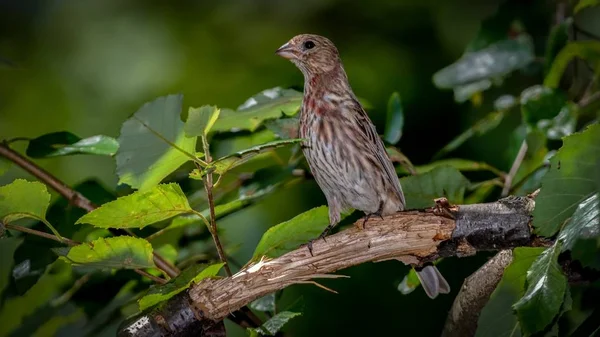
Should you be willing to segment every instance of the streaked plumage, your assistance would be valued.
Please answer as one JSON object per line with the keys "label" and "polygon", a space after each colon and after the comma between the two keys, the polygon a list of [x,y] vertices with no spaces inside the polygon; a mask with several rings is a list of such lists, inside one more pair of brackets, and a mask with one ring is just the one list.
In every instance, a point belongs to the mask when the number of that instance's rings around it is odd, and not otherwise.
{"label": "streaked plumage", "polygon": [[[300,137],[306,139],[303,150],[313,176],[325,195],[328,203],[330,224],[320,237],[324,237],[340,220],[340,213],[347,209],[356,209],[366,213],[365,221],[372,215],[382,216],[392,214],[405,209],[405,199],[393,165],[388,156],[383,143],[370,119],[357,99],[350,86],[337,49],[329,39],[318,35],[302,34],[295,37],[276,51],[279,55],[290,60],[302,71],[305,80],[303,100],[300,115]],[[429,266],[419,273],[428,294],[434,297],[450,288],[435,267]]]}

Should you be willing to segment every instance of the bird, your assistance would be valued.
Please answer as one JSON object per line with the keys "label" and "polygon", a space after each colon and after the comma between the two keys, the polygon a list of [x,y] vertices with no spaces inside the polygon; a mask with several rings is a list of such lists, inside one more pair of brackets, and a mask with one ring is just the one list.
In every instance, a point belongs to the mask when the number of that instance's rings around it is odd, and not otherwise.
{"label": "bird", "polygon": [[[396,172],[374,125],[355,95],[351,87],[338,50],[332,41],[326,37],[314,34],[301,34],[295,36],[276,50],[276,54],[292,62],[304,75],[304,86],[299,121],[299,136],[304,139],[301,147],[311,172],[326,198],[328,208],[329,224],[317,239],[325,239],[326,235],[341,221],[341,213],[353,209],[364,212],[363,228],[372,216],[381,217],[403,211],[407,204]],[[435,298],[441,293],[448,293],[450,288],[447,282],[436,267],[431,264],[416,270],[424,290],[430,298]],[[312,239],[307,246],[312,255]]]}

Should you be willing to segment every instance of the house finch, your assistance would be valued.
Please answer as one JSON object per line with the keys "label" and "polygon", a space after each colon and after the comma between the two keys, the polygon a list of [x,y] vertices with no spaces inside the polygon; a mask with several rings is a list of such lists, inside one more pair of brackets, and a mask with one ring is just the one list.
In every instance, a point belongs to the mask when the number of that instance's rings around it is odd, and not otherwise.
{"label": "house finch", "polygon": [[[305,139],[303,151],[313,175],[326,197],[329,210],[329,225],[318,238],[324,238],[328,233],[340,220],[340,213],[348,209],[362,210],[366,215],[363,224],[372,216],[382,217],[404,210],[406,203],[395,169],[373,124],[351,89],[337,49],[329,39],[318,35],[302,34],[294,37],[275,52],[294,63],[304,75],[304,93],[300,116],[300,137]],[[429,297],[434,298],[440,293],[449,293],[449,286],[435,266],[425,266],[418,274],[424,289]],[[312,255],[312,241],[308,243]]]}

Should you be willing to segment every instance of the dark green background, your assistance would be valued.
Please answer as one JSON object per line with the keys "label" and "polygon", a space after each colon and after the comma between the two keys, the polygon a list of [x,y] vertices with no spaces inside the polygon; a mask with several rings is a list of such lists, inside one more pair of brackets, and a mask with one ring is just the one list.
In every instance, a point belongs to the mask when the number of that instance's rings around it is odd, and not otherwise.
{"label": "dark green background", "polygon": [[[475,36],[482,20],[495,12],[500,1],[351,1],[329,0],[277,1],[131,1],[109,0],[85,1],[0,0],[0,139],[16,137],[35,137],[49,132],[68,130],[82,137],[100,134],[116,137],[122,122],[144,102],[169,93],[183,92],[186,107],[208,104],[234,108],[259,91],[276,86],[302,88],[302,75],[292,64],[274,54],[274,50],[298,33],[315,33],[327,36],[338,46],[354,91],[373,105],[369,113],[382,134],[387,100],[393,91],[400,92],[405,110],[404,135],[398,145],[415,164],[427,163],[433,154],[457,134],[491,111],[493,98],[508,90],[514,94],[541,79],[519,73],[507,79],[504,88],[490,90],[480,107],[454,103],[452,92],[435,89],[431,79],[434,72],[456,60]],[[351,279],[327,280],[320,282],[340,293],[333,294],[311,285],[294,286],[283,290],[282,307],[303,295],[305,306],[304,315],[288,324],[286,336],[438,336],[453,298],[465,278],[488,257],[481,253],[478,257],[446,260],[438,266],[453,288],[452,294],[432,301],[419,289],[405,297],[395,289],[409,269],[396,261],[363,264],[340,272]],[[248,260],[263,232],[269,227],[284,221],[305,210],[326,203],[315,182],[307,181],[271,195],[256,205],[222,219],[218,225],[224,229],[225,244],[240,245],[233,258],[243,263]],[[116,188],[113,158],[97,156],[73,156],[35,161],[69,184],[77,184],[91,178],[97,179],[110,189]],[[510,131],[520,122],[520,116],[514,115],[485,137],[475,137],[453,156],[486,161],[505,171],[510,168]],[[528,13],[529,32],[542,42],[552,20],[551,12],[534,1],[520,1],[524,13]],[[0,179],[2,185],[26,174],[14,168]],[[242,330],[228,322],[229,333]],[[216,154],[225,154],[224,147],[215,145]],[[82,297],[98,288],[83,288]]]}

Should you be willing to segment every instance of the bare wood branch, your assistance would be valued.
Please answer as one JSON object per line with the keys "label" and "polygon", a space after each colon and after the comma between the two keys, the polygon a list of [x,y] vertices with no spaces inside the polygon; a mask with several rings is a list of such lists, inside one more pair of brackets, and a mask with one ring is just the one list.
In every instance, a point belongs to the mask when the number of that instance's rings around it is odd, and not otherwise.
{"label": "bare wood branch", "polygon": [[454,301],[451,309],[447,317],[442,337],[453,337],[474,336],[477,328],[478,319],[482,309],[488,301],[492,293],[502,278],[505,268],[512,262],[512,250],[508,249],[500,252],[482,266],[465,280],[459,292]]}
{"label": "bare wood branch", "polygon": [[[372,219],[364,230],[361,225],[363,220],[356,221],[355,225],[328,237],[327,241],[319,240],[313,244],[313,257],[305,246],[276,258],[266,258],[250,263],[231,277],[206,279],[188,289],[186,300],[190,304],[184,308],[195,312],[194,316],[209,325],[224,318],[230,313],[258,298],[293,284],[310,282],[318,278],[331,277],[331,273],[359,264],[394,259],[413,265],[422,265],[443,257],[472,255],[481,250],[499,250],[533,244],[529,225],[535,201],[528,197],[508,197],[493,203],[453,206],[442,209],[439,205],[431,209],[407,211],[380,219]],[[134,324],[152,325],[152,317],[163,314],[161,307],[172,306],[171,301],[182,301],[178,298],[169,300],[156,308],[150,313],[144,313],[125,325],[124,329]],[[122,336],[147,336],[143,334],[126,334]],[[189,322],[192,326],[198,322]]]}

